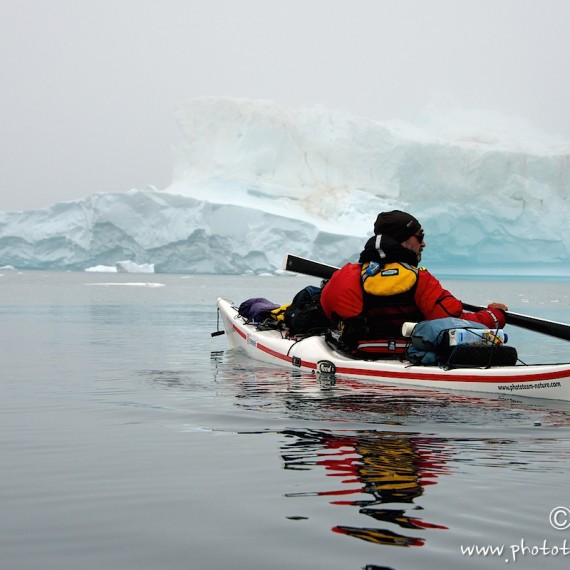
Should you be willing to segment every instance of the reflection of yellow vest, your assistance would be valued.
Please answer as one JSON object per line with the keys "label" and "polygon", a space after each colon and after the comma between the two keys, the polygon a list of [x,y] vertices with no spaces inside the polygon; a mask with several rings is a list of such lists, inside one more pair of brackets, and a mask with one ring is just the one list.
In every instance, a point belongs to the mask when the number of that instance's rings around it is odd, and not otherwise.
{"label": "reflection of yellow vest", "polygon": [[361,272],[361,278],[363,286],[365,292],[377,296],[390,296],[404,293],[411,290],[416,283],[418,275],[418,270],[410,265],[399,262],[388,263],[384,265],[374,262],[363,264]]}

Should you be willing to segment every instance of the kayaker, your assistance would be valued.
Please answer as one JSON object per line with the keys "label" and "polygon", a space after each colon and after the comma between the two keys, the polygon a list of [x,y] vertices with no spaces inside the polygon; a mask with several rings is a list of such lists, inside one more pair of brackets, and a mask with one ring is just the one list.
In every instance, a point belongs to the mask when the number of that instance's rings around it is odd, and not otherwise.
{"label": "kayaker", "polygon": [[322,290],[320,302],[326,315],[342,334],[343,340],[353,345],[359,339],[374,338],[379,336],[401,337],[402,323],[453,317],[481,323],[490,328],[504,328],[507,306],[498,302],[490,303],[486,309],[474,313],[464,311],[461,301],[444,289],[438,280],[426,270],[418,267],[423,249],[426,245],[424,232],[418,220],[411,214],[398,210],[379,213],[374,226],[374,236],[369,239],[360,255],[359,263],[348,263],[335,273]]}

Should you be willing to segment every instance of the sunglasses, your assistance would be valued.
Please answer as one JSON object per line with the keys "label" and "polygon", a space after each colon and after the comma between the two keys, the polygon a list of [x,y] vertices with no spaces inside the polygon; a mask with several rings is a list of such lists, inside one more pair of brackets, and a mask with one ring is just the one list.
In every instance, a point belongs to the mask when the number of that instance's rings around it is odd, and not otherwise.
{"label": "sunglasses", "polygon": [[423,243],[425,238],[425,234],[422,230],[420,233],[414,235],[419,242],[419,243]]}

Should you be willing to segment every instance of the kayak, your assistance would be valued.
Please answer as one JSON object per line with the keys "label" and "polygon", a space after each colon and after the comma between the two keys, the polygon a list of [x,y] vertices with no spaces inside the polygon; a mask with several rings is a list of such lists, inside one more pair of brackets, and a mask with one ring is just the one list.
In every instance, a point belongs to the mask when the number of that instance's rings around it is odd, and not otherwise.
{"label": "kayak", "polygon": [[250,323],[238,314],[238,309],[232,301],[219,297],[217,301],[218,312],[231,347],[243,352],[253,359],[283,367],[298,369],[319,376],[337,376],[367,380],[375,380],[386,384],[428,387],[438,389],[468,391],[545,399],[570,401],[570,363],[502,366],[479,368],[457,368],[447,369],[437,366],[413,365],[409,362],[391,359],[377,360],[354,359],[337,351],[327,343],[322,335],[305,337],[298,340],[285,338],[280,330],[259,330],[256,324]]}

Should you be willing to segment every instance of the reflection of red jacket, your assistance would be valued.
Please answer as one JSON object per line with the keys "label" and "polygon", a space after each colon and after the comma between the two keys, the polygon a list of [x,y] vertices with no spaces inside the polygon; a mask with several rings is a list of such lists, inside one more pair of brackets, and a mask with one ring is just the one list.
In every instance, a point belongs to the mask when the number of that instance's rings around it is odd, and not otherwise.
{"label": "reflection of red jacket", "polygon": [[[493,308],[479,311],[475,313],[464,312],[462,303],[448,291],[444,289],[438,280],[426,270],[419,270],[414,288],[414,300],[416,307],[421,313],[425,320],[431,320],[448,317],[455,317],[480,323],[490,328],[502,328],[505,324],[505,315],[501,310]],[[356,317],[362,314],[364,309],[363,292],[361,281],[361,265],[356,263],[349,263],[334,273],[330,281],[324,288],[321,294],[321,305],[326,315],[334,322],[339,318],[344,319]]]}

